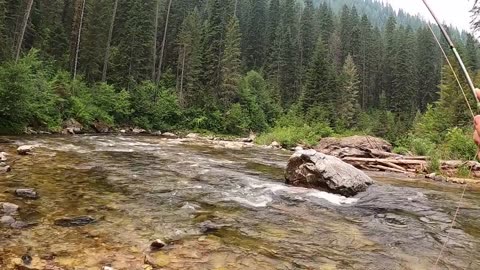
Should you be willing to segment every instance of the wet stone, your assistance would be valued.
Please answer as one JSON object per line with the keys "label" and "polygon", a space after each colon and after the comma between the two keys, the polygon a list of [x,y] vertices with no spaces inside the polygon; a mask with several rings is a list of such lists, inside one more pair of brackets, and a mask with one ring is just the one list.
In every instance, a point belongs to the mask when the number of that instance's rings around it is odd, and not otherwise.
{"label": "wet stone", "polygon": [[0,219],[0,224],[5,225],[10,225],[14,223],[15,221],[15,219],[13,217],[9,216],[2,216]]}
{"label": "wet stone", "polygon": [[5,173],[9,172],[11,171],[11,167],[7,165],[8,166],[0,166],[0,172]]}
{"label": "wet stone", "polygon": [[96,222],[96,221],[93,217],[87,216],[79,216],[81,217],[65,218],[61,218],[54,221],[55,226],[68,227],[76,227],[88,225]]}
{"label": "wet stone", "polygon": [[4,152],[0,152],[0,161],[4,162],[7,161],[7,154]]}
{"label": "wet stone", "polygon": [[18,189],[16,190],[15,191],[15,195],[22,198],[31,199],[38,199],[39,197],[38,193],[33,189]]}
{"label": "wet stone", "polygon": [[18,205],[12,203],[4,202],[5,203],[0,203],[2,205],[2,209],[5,214],[12,214],[18,211],[19,207]]}
{"label": "wet stone", "polygon": [[24,145],[17,148],[17,153],[20,155],[26,155],[31,154],[31,153],[35,147],[34,145]]}
{"label": "wet stone", "polygon": [[209,220],[206,221],[199,224],[199,226],[200,232],[204,234],[215,232],[220,230],[221,229],[229,227],[231,227],[231,225],[225,224],[216,224]]}
{"label": "wet stone", "polygon": [[16,221],[11,224],[10,225],[11,228],[16,229],[22,229],[31,227],[37,224],[35,223],[28,223],[21,221]]}
{"label": "wet stone", "polygon": [[150,249],[153,251],[159,250],[166,246],[167,245],[164,241],[160,239],[157,239],[150,244]]}
{"label": "wet stone", "polygon": [[408,227],[406,219],[400,216],[392,214],[387,214],[385,218],[385,223],[386,221],[387,225],[398,228],[404,228]]}

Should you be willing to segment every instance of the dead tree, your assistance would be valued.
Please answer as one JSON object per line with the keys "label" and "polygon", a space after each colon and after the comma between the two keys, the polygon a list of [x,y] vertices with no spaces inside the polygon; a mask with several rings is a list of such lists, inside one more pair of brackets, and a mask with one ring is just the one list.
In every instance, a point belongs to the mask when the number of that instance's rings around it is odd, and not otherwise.
{"label": "dead tree", "polygon": [[162,43],[158,68],[157,78],[156,79],[157,84],[159,83],[161,78],[162,72],[163,60],[165,49],[167,34],[168,27],[170,14],[172,2],[172,0],[169,0],[169,1],[166,18]]}
{"label": "dead tree", "polygon": [[28,0],[26,9],[23,20],[21,25],[20,32],[17,43],[15,53],[15,61],[18,61],[20,56],[22,46],[26,30],[30,16],[34,0]]}
{"label": "dead tree", "polygon": [[110,50],[113,33],[116,16],[118,5],[118,1],[120,0],[115,0],[114,5],[114,9],[113,7],[111,22],[108,36],[105,54],[102,75],[102,81],[106,81],[108,66],[108,64],[110,56]]}

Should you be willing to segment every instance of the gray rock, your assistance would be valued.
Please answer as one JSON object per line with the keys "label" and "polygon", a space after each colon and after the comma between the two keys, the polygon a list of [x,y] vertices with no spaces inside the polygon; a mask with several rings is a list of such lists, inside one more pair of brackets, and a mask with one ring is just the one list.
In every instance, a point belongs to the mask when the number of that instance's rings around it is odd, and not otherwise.
{"label": "gray rock", "polygon": [[176,134],[168,132],[166,132],[161,135],[167,138],[178,138],[178,136]]}
{"label": "gray rock", "polygon": [[72,134],[81,133],[83,129],[84,128],[82,124],[79,123],[79,122],[72,118],[70,118],[62,123],[62,126],[64,130],[63,133],[68,134]]}
{"label": "gray rock", "polygon": [[162,132],[160,131],[154,131],[154,133],[153,131],[151,135],[157,136],[161,136],[162,134]]}
{"label": "gray rock", "polygon": [[3,213],[8,214],[12,214],[17,212],[19,208],[19,206],[15,204],[6,202],[2,202],[4,203],[0,203],[0,204],[2,207]]}
{"label": "gray rock", "polygon": [[30,224],[22,221],[16,221],[10,224],[10,226],[11,228],[16,229],[21,229],[29,227],[33,225],[34,224]]}
{"label": "gray rock", "polygon": [[286,172],[286,183],[291,185],[318,189],[346,196],[353,196],[366,190],[374,181],[361,171],[337,158],[320,153],[313,150],[304,150],[296,152],[292,155],[288,162]]}
{"label": "gray rock", "polygon": [[5,173],[9,172],[11,171],[11,167],[7,165],[8,166],[0,166],[0,172]]}
{"label": "gray rock", "polygon": [[80,217],[76,217],[68,218],[70,217],[65,218],[61,218],[54,221],[55,226],[68,227],[76,227],[83,226],[97,222],[96,221],[93,217],[87,216],[78,216]]}
{"label": "gray rock", "polygon": [[150,249],[153,251],[159,250],[166,246],[167,245],[164,241],[160,239],[157,239],[153,241],[150,245]]}
{"label": "gray rock", "polygon": [[185,137],[191,139],[196,139],[200,137],[199,134],[194,133],[190,133]]}
{"label": "gray rock", "polygon": [[271,148],[278,149],[282,148],[281,144],[276,141],[275,141],[271,143],[270,146]]}
{"label": "gray rock", "polygon": [[24,145],[17,148],[17,153],[20,155],[26,155],[31,154],[31,153],[36,146],[34,145]]}
{"label": "gray rock", "polygon": [[3,162],[7,161],[7,153],[3,152],[0,152],[0,161]]}
{"label": "gray rock", "polygon": [[133,130],[132,128],[132,133],[137,134],[143,134],[148,132],[144,129],[138,128],[134,128]]}
{"label": "gray rock", "polygon": [[15,195],[22,198],[31,199],[38,199],[39,197],[38,193],[33,189],[18,189],[16,190],[15,191]]}
{"label": "gray rock", "polygon": [[0,224],[4,225],[8,225],[8,226],[15,222],[15,219],[13,217],[9,216],[2,216],[0,219]]}
{"label": "gray rock", "polygon": [[215,232],[221,229],[231,227],[231,225],[227,224],[221,224],[213,223],[212,221],[208,220],[207,221],[200,223],[199,226],[200,232],[204,234]]}

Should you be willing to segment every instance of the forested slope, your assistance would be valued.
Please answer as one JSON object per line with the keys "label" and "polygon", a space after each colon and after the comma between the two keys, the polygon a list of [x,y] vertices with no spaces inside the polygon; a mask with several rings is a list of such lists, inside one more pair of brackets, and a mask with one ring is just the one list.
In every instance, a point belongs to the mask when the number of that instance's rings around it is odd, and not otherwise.
{"label": "forested slope", "polygon": [[[138,126],[151,129],[191,129],[238,134],[250,131],[263,132],[272,128],[294,133],[307,139],[316,140],[320,134],[356,130],[397,140],[407,134],[430,104],[442,99],[439,90],[457,91],[448,69],[442,69],[444,61],[430,32],[421,18],[402,13],[396,14],[391,8],[370,0],[366,2],[347,0],[316,3],[312,0],[148,0],[137,1],[123,0],[0,0],[0,100],[0,127],[4,132],[21,131],[27,126],[58,130],[65,119],[74,118],[86,125],[96,122],[118,125]],[[479,67],[477,41],[469,35],[456,41],[469,69],[475,74]],[[460,100],[455,108],[457,117],[449,122],[453,127],[469,121]],[[456,104],[450,99],[447,105]]]}

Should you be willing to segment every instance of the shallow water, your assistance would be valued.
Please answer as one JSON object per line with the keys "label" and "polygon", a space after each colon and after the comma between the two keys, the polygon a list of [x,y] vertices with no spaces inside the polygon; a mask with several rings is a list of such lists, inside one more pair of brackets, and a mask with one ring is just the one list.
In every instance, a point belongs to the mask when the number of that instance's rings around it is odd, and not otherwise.
{"label": "shallow water", "polygon": [[[107,265],[117,269],[145,269],[144,258],[146,254],[154,259],[159,269],[427,269],[432,269],[449,232],[450,237],[436,269],[480,269],[480,192],[469,187],[456,224],[452,230],[450,224],[462,190],[459,186],[436,184],[413,180],[407,181],[379,175],[375,177],[377,184],[364,193],[350,199],[314,190],[290,187],[283,184],[283,170],[290,153],[259,148],[240,150],[222,149],[206,143],[177,140],[167,140],[154,137],[93,136],[51,137],[16,137],[13,144],[0,145],[0,149],[13,153],[17,144],[38,144],[35,155],[23,157],[12,155],[9,160],[15,160],[12,173],[0,176],[0,201],[15,203],[21,207],[16,219],[37,224],[30,228],[17,230],[0,227],[0,269],[12,269],[22,256],[29,253],[36,269],[99,269]],[[98,222],[82,227],[66,228],[55,226],[54,221],[60,217],[93,216]],[[14,197],[11,191],[23,187],[35,188],[42,196],[37,200],[26,200]],[[201,233],[199,224],[207,220],[229,226],[207,235]],[[158,238],[168,239],[172,244],[160,252],[148,253],[149,242]]]}

